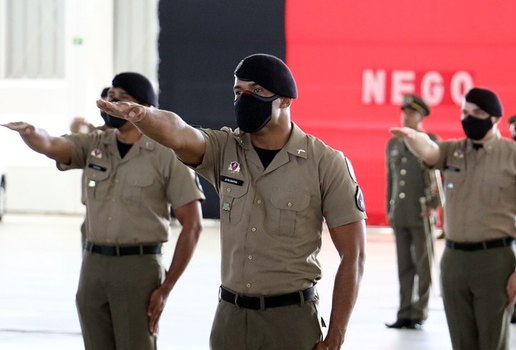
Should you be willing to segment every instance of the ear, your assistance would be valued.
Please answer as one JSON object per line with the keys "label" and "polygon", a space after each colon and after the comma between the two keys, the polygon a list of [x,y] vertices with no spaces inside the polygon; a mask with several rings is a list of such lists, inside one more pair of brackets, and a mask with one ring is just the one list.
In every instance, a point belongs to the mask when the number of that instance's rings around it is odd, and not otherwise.
{"label": "ear", "polygon": [[290,107],[292,100],[291,98],[281,97],[280,98],[280,108],[286,108]]}

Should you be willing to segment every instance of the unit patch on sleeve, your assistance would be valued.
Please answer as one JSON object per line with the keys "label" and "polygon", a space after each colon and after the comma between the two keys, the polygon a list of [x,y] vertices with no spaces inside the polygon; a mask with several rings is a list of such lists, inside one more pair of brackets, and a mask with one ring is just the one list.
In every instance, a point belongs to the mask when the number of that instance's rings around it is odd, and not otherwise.
{"label": "unit patch on sleeve", "polygon": [[363,194],[359,186],[356,187],[355,198],[355,202],[357,207],[360,211],[365,212],[365,203],[364,199]]}

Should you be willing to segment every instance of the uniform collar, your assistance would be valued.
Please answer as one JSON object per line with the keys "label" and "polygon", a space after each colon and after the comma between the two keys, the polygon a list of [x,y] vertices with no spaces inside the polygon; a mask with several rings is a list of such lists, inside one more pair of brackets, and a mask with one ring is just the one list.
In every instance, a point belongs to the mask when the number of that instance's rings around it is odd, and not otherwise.
{"label": "uniform collar", "polygon": [[287,143],[284,148],[288,151],[287,152],[295,156],[307,159],[307,137],[306,133],[301,130],[295,123],[292,123],[292,129],[290,137]]}
{"label": "uniform collar", "polygon": [[[156,141],[153,140],[145,135],[141,135],[143,136],[134,144],[133,143],[133,147],[138,147],[139,149],[143,149],[149,151],[153,151],[156,147]],[[111,146],[118,150],[117,146],[117,141],[116,134],[115,130],[107,130],[103,132],[107,135],[102,139],[102,143],[107,147]]]}
{"label": "uniform collar", "polygon": [[[483,149],[488,153],[490,153],[494,148],[497,143],[501,138],[501,134],[498,129],[490,139],[484,142],[483,141],[483,145],[482,149]],[[473,148],[473,143],[471,139],[467,138],[466,141],[466,150],[467,152],[474,151]]]}
{"label": "uniform collar", "polygon": [[[301,130],[295,123],[291,122],[292,126],[291,134],[287,142],[283,148],[289,153],[298,157],[307,159],[307,144],[306,133]],[[237,128],[234,132],[234,136],[241,147],[246,150],[249,150],[253,148],[252,145],[250,135],[249,133],[242,133]]]}

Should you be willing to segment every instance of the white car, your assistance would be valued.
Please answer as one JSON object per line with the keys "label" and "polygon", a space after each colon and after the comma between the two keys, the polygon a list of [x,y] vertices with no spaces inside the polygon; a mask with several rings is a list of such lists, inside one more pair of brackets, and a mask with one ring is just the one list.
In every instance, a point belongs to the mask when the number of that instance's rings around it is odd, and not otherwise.
{"label": "white car", "polygon": [[0,221],[2,221],[2,219],[5,213],[6,205],[6,172],[5,168],[0,165]]}

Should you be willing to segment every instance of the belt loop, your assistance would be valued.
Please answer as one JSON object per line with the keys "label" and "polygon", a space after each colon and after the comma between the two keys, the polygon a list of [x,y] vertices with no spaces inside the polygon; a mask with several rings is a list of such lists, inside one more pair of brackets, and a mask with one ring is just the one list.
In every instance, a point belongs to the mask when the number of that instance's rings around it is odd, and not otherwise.
{"label": "belt loop", "polygon": [[120,256],[120,248],[117,244],[115,247],[116,256]]}
{"label": "belt loop", "polygon": [[264,296],[260,296],[259,298],[260,302],[260,310],[264,311],[265,309],[265,298]]}
{"label": "belt loop", "polygon": [[218,296],[218,301],[220,302],[222,299],[222,295],[221,297],[222,291],[222,286],[219,287]]}
{"label": "belt loop", "polygon": [[488,247],[487,246],[487,242],[486,241],[482,241],[482,246],[485,251]]}
{"label": "belt loop", "polygon": [[238,294],[235,293],[234,299],[234,303],[237,307],[241,307],[238,305]]}
{"label": "belt loop", "polygon": [[139,245],[139,255],[142,256],[143,254],[143,245]]}
{"label": "belt loop", "polygon": [[299,293],[300,303],[299,302],[300,306],[304,305],[305,301],[304,292],[305,291],[301,290],[297,293]]}

